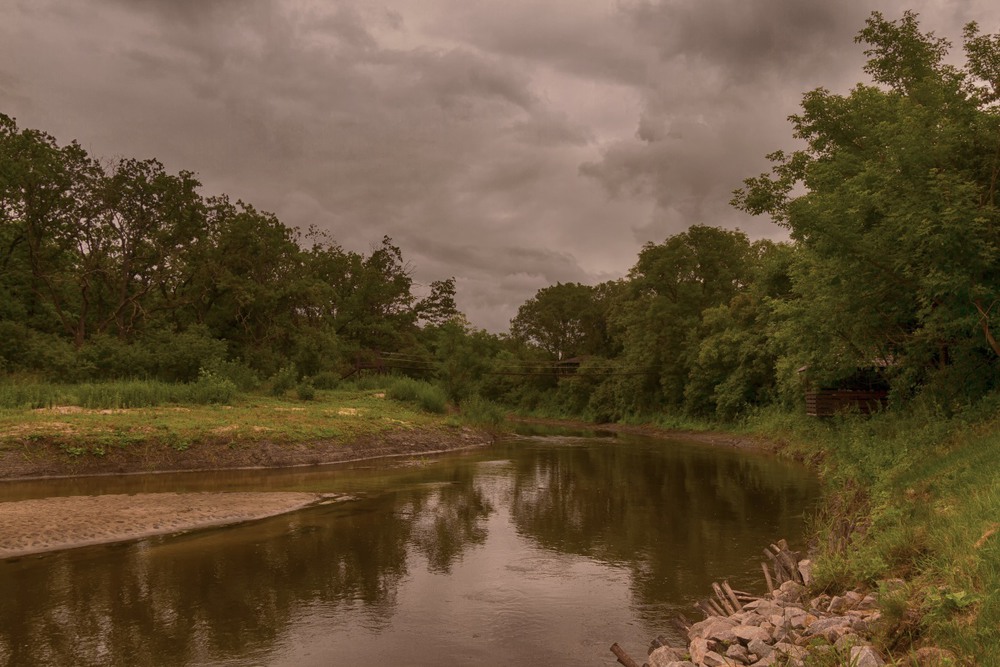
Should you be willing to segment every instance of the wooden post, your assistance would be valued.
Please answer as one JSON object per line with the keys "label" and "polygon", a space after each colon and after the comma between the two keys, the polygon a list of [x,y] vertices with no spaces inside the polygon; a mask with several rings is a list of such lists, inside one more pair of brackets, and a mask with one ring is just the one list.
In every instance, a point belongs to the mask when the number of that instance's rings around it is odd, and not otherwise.
{"label": "wooden post", "polygon": [[610,648],[611,652],[616,656],[619,663],[626,667],[640,667],[640,666],[616,641]]}
{"label": "wooden post", "polygon": [[761,562],[761,566],[763,571],[769,595],[773,595],[774,592],[774,588],[770,573],[765,562]]}

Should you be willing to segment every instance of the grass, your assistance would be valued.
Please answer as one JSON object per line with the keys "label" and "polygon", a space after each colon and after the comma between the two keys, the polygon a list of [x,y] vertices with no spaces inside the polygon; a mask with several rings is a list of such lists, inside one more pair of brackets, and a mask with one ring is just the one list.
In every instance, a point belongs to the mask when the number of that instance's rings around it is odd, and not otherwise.
{"label": "grass", "polygon": [[926,642],[952,650],[975,664],[1000,664],[1000,587],[1000,425],[999,396],[991,396],[953,416],[917,405],[903,412],[886,412],[866,419],[854,415],[826,422],[769,410],[750,417],[745,429],[787,442],[786,450],[819,464],[829,489],[825,511],[815,520],[822,552],[816,566],[817,583],[831,590],[859,586],[877,589],[879,582],[898,577],[907,580],[904,597],[887,603],[880,632],[884,649],[903,655],[914,646]]}
{"label": "grass", "polygon": [[145,405],[135,408],[130,402],[136,394],[105,388],[96,389],[57,385],[47,387],[38,385],[18,393],[5,386],[7,394],[0,406],[0,447],[24,447],[43,440],[58,442],[64,451],[76,455],[92,453],[109,446],[128,446],[152,440],[169,442],[175,449],[182,450],[193,443],[223,438],[249,444],[257,441],[290,442],[343,438],[398,429],[443,426],[445,419],[408,404],[385,399],[384,391],[350,389],[314,390],[312,400],[245,394],[237,394],[228,405],[174,402],[177,396],[168,393],[144,398]]}

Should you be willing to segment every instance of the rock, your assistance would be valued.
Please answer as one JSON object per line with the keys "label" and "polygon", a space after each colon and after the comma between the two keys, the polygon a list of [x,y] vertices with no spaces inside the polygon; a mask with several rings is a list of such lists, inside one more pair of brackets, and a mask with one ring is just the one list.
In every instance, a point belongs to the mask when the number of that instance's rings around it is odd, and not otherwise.
{"label": "rock", "polygon": [[761,627],[748,625],[740,625],[732,628],[732,633],[739,639],[741,643],[745,644],[754,639],[758,639],[762,641],[767,642],[771,640],[771,635]]}
{"label": "rock", "polygon": [[911,664],[914,667],[954,667],[959,664],[957,657],[955,654],[948,650],[935,647],[923,647],[915,652],[911,658]]}
{"label": "rock", "polygon": [[821,594],[811,600],[809,605],[812,610],[824,610],[828,608],[832,598],[826,594]]}
{"label": "rock", "polygon": [[842,653],[848,653],[852,647],[863,644],[861,638],[853,634],[846,634],[839,638],[835,643],[835,648]]}
{"label": "rock", "polygon": [[821,618],[810,624],[803,633],[808,636],[825,636],[828,631],[832,629],[843,628],[844,632],[839,633],[843,634],[851,627],[856,620],[849,617],[841,616],[831,616],[833,617]]}
{"label": "rock", "polygon": [[702,664],[705,656],[709,651],[708,641],[704,638],[700,637],[696,637],[689,643],[689,653],[692,661],[698,664]]}
{"label": "rock", "polygon": [[725,657],[738,663],[746,665],[750,663],[749,654],[749,650],[740,644],[733,644],[727,648]]}
{"label": "rock", "polygon": [[876,597],[872,595],[865,595],[855,608],[861,610],[874,610],[878,608],[878,601]]}
{"label": "rock", "polygon": [[850,656],[850,664],[854,667],[881,667],[886,664],[872,646],[856,646],[851,649]]}
{"label": "rock", "polygon": [[710,639],[724,643],[732,643],[736,641],[736,637],[731,631],[738,623],[728,618],[722,617],[712,617],[703,621],[693,624],[689,630],[688,635],[690,640],[697,638]]}
{"label": "rock", "polygon": [[755,639],[750,641],[746,648],[751,652],[759,657],[757,658],[763,658],[772,654],[774,650],[767,642]]}
{"label": "rock", "polygon": [[699,667],[692,662],[684,660],[686,661],[680,661],[667,663],[662,667]]}
{"label": "rock", "polygon": [[731,667],[731,663],[724,657],[715,651],[708,651],[700,663],[705,667]]}
{"label": "rock", "polygon": [[799,572],[802,577],[804,585],[808,587],[814,582],[812,562],[810,559],[804,559],[798,563],[798,568]]}
{"label": "rock", "polygon": [[786,581],[775,591],[774,596],[775,600],[793,603],[798,602],[802,597],[806,590],[803,585],[793,581]]}
{"label": "rock", "polygon": [[647,663],[649,667],[667,667],[683,661],[685,656],[683,652],[668,646],[660,646],[652,651],[649,655]]}
{"label": "rock", "polygon": [[770,667],[778,663],[778,659],[776,654],[772,653],[766,657],[760,659],[753,663],[752,662],[752,667]]}
{"label": "rock", "polygon": [[774,650],[780,655],[784,656],[789,659],[796,660],[803,660],[806,656],[808,652],[804,647],[785,642],[781,642],[774,645]]}
{"label": "rock", "polygon": [[832,614],[841,615],[851,608],[850,602],[847,597],[839,596],[834,596],[828,605],[826,611]]}

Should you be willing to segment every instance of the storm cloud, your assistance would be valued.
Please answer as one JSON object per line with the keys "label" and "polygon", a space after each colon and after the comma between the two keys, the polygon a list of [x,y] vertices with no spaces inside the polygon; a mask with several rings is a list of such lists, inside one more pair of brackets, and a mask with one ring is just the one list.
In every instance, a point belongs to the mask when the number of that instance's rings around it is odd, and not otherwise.
{"label": "storm cloud", "polygon": [[419,283],[455,275],[460,306],[478,326],[502,331],[519,305],[541,287],[559,281],[599,282],[624,275],[644,241],[659,241],[696,223],[742,228],[754,237],[781,237],[782,229],[732,210],[726,202],[742,179],[766,169],[765,153],[794,146],[786,116],[795,112],[802,93],[820,85],[843,91],[862,78],[863,53],[852,39],[874,8],[895,19],[907,8],[920,12],[924,29],[958,41],[963,23],[974,19],[989,33],[1000,27],[1000,10],[987,1],[810,3],[797,0],[561,0],[478,3],[465,0],[309,1],[181,0],[15,0],[6,4],[0,24],[0,112],[16,117],[20,126],[46,130],[63,142],[75,139],[96,156],[158,157],[172,170],[194,170],[208,195],[224,192],[275,213],[288,225],[323,228],[346,248],[365,251],[387,234],[402,248]]}

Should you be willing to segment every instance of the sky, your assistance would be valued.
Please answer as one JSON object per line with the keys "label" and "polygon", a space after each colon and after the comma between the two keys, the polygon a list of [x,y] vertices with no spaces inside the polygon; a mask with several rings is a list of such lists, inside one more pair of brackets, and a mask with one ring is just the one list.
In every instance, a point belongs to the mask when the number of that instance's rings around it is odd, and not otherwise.
{"label": "sky", "polygon": [[45,130],[63,144],[75,139],[96,158],[158,158],[170,172],[194,171],[206,196],[224,193],[275,214],[288,226],[326,229],[343,248],[367,253],[388,234],[408,259],[418,291],[434,280],[456,277],[458,306],[476,327],[504,332],[518,307],[543,287],[560,282],[597,283],[625,276],[645,242],[658,243],[696,223],[742,229],[752,238],[784,239],[784,229],[732,209],[728,200],[744,179],[769,169],[766,153],[796,148],[787,117],[796,112],[803,93],[821,86],[840,93],[865,80],[863,48],[852,40],[874,9],[895,20],[907,9],[919,12],[922,27],[960,46],[962,25],[976,20],[985,33],[1000,32],[1000,3],[986,0],[287,0],[0,0],[0,112],[16,118],[19,127]]}

